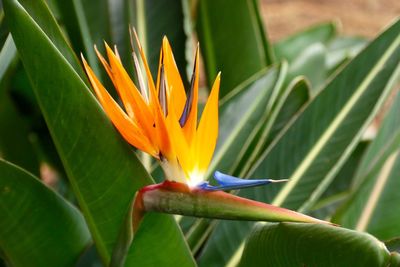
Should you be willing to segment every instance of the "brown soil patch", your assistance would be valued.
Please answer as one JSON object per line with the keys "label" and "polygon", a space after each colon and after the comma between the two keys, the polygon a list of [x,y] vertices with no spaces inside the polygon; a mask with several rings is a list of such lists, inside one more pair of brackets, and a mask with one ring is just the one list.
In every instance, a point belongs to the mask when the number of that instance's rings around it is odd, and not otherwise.
{"label": "brown soil patch", "polygon": [[260,3],[262,15],[271,40],[275,41],[301,30],[316,23],[330,21],[336,21],[342,25],[342,33],[346,35],[358,35],[368,37],[374,37],[386,26],[391,23],[394,19],[400,15],[400,0],[296,0],[261,0]]}

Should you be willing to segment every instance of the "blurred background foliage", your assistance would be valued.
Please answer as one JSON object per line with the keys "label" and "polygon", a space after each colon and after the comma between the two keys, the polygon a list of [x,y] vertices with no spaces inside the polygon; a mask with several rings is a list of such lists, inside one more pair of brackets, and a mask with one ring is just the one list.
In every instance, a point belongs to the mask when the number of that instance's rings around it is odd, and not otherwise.
{"label": "blurred background foliage", "polygon": [[209,178],[216,169],[246,178],[290,178],[290,183],[263,188],[247,189],[232,193],[296,210],[339,224],[344,228],[291,224],[271,224],[203,219],[155,214],[147,216],[127,254],[126,266],[301,266],[399,266],[400,202],[400,95],[399,91],[400,23],[393,20],[399,11],[396,1],[302,1],[242,0],[233,2],[220,0],[179,1],[159,0],[36,0],[1,0],[0,5],[0,224],[0,266],[107,266],[114,250],[122,241],[118,236],[134,193],[144,185],[163,179],[160,169],[148,156],[136,152],[122,141],[91,94],[86,76],[78,59],[81,52],[115,97],[111,84],[96,58],[94,44],[104,53],[103,41],[116,45],[126,68],[133,74],[128,26],[136,28],[155,77],[162,37],[166,34],[171,43],[177,64],[186,85],[192,69],[194,50],[199,41],[202,57],[201,92],[203,101],[217,73],[222,72],[220,99],[220,132],[216,151],[208,173]]}

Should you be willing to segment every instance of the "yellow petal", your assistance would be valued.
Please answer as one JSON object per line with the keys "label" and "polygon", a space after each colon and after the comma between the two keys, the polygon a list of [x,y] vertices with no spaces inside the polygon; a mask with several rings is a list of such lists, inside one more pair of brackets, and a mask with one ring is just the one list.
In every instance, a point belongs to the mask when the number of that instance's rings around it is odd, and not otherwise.
{"label": "yellow petal", "polygon": [[175,113],[178,118],[181,116],[186,100],[186,95],[182,80],[174,58],[171,47],[166,37],[164,37],[162,42],[163,56],[163,62],[165,70],[166,78],[168,82],[168,94],[169,102],[173,101],[173,105],[169,105],[174,107]]}
{"label": "yellow petal", "polygon": [[121,134],[130,144],[139,149],[146,152],[155,157],[158,158],[158,152],[156,148],[150,143],[148,139],[143,133],[141,129],[129,118],[112,98],[97,78],[90,67],[82,56],[82,60],[87,74],[97,96],[99,100],[105,111],[115,126]]}
{"label": "yellow petal", "polygon": [[196,149],[195,151],[197,159],[197,167],[200,172],[205,172],[207,169],[212,157],[215,147],[218,135],[218,98],[220,82],[220,74],[218,74],[202,114],[201,118],[196,134]]}
{"label": "yellow petal", "polygon": [[166,119],[169,133],[171,138],[171,142],[177,159],[182,169],[185,173],[187,178],[188,177],[190,170],[193,169],[194,163],[193,158],[190,154],[190,150],[182,129],[180,126],[178,118],[174,112],[170,112]]}

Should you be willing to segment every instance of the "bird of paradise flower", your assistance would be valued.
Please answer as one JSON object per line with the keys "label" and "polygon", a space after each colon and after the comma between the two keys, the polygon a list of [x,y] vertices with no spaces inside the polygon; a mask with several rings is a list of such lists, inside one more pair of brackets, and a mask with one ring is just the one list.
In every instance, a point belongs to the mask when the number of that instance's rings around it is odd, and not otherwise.
{"label": "bird of paradise flower", "polygon": [[155,84],[136,32],[132,30],[130,39],[135,39],[146,75],[142,74],[139,59],[135,52],[132,53],[138,85],[136,86],[123,66],[117,50],[113,51],[105,42],[108,61],[96,50],[98,57],[112,81],[122,101],[124,109],[111,97],[82,55],[84,67],[99,101],[109,118],[127,142],[157,159],[164,171],[166,179],[164,183],[143,187],[136,195],[133,213],[133,231],[137,230],[144,212],[151,211],[224,219],[306,222],[317,223],[328,223],[303,214],[267,204],[243,198],[221,191],[284,181],[267,179],[249,180],[237,178],[217,171],[213,176],[220,185],[214,186],[205,181],[205,174],[212,158],[218,135],[218,96],[220,84],[220,73],[216,78],[198,123],[199,48],[197,47],[189,91],[186,92],[169,43],[165,36],[162,41],[157,78]]}

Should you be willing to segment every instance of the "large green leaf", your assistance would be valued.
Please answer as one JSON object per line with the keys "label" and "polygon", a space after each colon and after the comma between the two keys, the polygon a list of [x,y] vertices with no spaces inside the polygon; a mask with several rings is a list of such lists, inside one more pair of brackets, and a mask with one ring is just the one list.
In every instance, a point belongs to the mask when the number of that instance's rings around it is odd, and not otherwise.
{"label": "large green leaf", "polygon": [[[186,69],[187,62],[186,57],[186,35],[184,29],[184,22],[182,1],[158,0],[135,0],[133,1],[127,1],[127,8],[130,14],[130,23],[135,26],[149,61],[150,68],[153,74],[153,77],[157,77],[156,75],[158,70],[159,58],[159,53],[163,36],[167,36],[171,44],[173,51],[175,60],[185,85],[188,84]],[[190,57],[191,62],[194,58],[194,51]]]}
{"label": "large green leaf", "polygon": [[223,82],[221,83],[220,96],[222,98],[226,95],[236,86],[263,68],[272,63],[272,56],[268,42],[264,33],[263,24],[260,17],[257,0],[245,0],[235,1],[235,4],[227,4],[227,2],[222,0],[204,0],[198,2],[197,25],[197,31],[205,63],[208,85],[212,85],[214,79],[220,70],[223,76]]}
{"label": "large green leaf", "polygon": [[57,194],[48,188],[32,175],[8,162],[0,160],[0,214],[0,249],[4,254],[6,261],[15,267],[36,266],[72,266],[86,247],[90,244],[91,238],[82,214],[74,207]]}
{"label": "large green leaf", "polygon": [[276,224],[263,224],[259,223],[253,230],[248,240],[239,266],[251,267],[252,266],[260,266],[260,262],[264,266],[288,267],[297,266],[333,266],[350,266],[355,267],[374,266],[378,267],[399,266],[391,261],[400,255],[391,255],[382,242],[370,235],[342,228],[330,226],[320,225],[284,223]]}
{"label": "large green leaf", "polygon": [[280,60],[285,59],[289,61],[289,63],[293,62],[301,53],[309,47],[314,44],[319,43],[325,44],[333,38],[334,38],[337,33],[336,26],[334,23],[329,22],[311,27],[305,30],[288,37],[280,41],[274,45],[274,49],[276,57]]}
{"label": "large green leaf", "polygon": [[103,41],[110,42],[110,28],[108,6],[108,0],[91,0],[87,1],[77,0],[65,1],[61,0],[57,0],[56,3],[64,25],[76,54],[84,53],[93,69],[98,75],[102,74],[104,72],[100,72],[99,64],[93,46],[96,45],[100,51],[104,51]]}
{"label": "large green leaf", "polygon": [[[85,74],[80,66],[78,59],[71,49],[69,45],[66,41],[64,36],[57,24],[55,18],[51,14],[49,9],[47,5],[44,1],[36,1],[22,0],[18,2],[23,5],[23,7],[30,15],[34,20],[38,27],[46,29],[46,34],[53,44],[60,52],[63,56],[85,82],[87,80]],[[13,28],[13,23],[8,23],[9,29]],[[6,4],[3,5],[6,6]]]}
{"label": "large green leaf", "polygon": [[261,127],[272,107],[271,100],[275,91],[279,91],[286,76],[287,70],[287,65],[283,64],[278,67],[272,67],[267,70],[258,73],[237,88],[237,94],[221,103],[220,110],[220,119],[218,143],[212,161],[208,170],[208,176],[211,176],[215,170],[220,170],[224,172],[228,172],[232,171],[232,165],[237,159],[243,149],[245,143],[251,141],[252,136],[251,132]]}
{"label": "large green leaf", "polygon": [[339,206],[349,197],[351,184],[355,175],[357,169],[361,162],[367,148],[370,143],[369,141],[361,141],[351,155],[347,160],[335,177],[332,182],[327,188],[318,201],[313,206],[310,210],[313,217],[324,218],[326,220],[330,220],[332,215]]}
{"label": "large green leaf", "polygon": [[311,90],[313,97],[318,90],[325,81],[327,77],[327,68],[325,67],[326,57],[326,47],[321,43],[314,43],[303,50],[290,64],[288,78],[290,80],[298,76],[304,76],[308,79],[311,86]]}
{"label": "large green leaf", "polygon": [[326,50],[327,48],[326,63],[326,67],[330,74],[336,70],[345,63],[355,56],[364,48],[368,41],[364,38],[358,37],[347,37],[339,36],[330,41],[327,45]]}
{"label": "large green leaf", "polygon": [[[277,67],[276,66],[260,71],[234,89],[235,95],[220,102],[219,134],[217,146],[211,163],[208,169],[207,176],[209,180],[216,169],[225,172],[232,172],[232,165],[241,153],[245,146],[244,144],[250,141],[255,137],[250,133],[257,129],[261,128],[266,116],[269,112],[271,108],[271,98],[275,91],[279,91],[286,76],[288,65],[284,64]],[[210,220],[200,219],[190,228],[188,236],[189,244],[193,247],[195,252],[199,248],[214,225]],[[184,218],[181,224],[190,221],[190,219]]]}
{"label": "large green leaf", "polygon": [[12,38],[11,34],[9,34],[0,52],[0,63],[1,61],[0,70],[0,82],[3,81],[3,77],[10,66],[15,59],[17,54],[16,51],[15,45]]}
{"label": "large green leaf", "polygon": [[[148,213],[144,218],[142,223],[135,236],[127,257],[125,266],[138,266],[138,262],[140,266],[197,266],[191,256],[188,255],[189,251],[188,247],[186,243],[177,241],[177,236],[181,236],[182,234],[181,230],[176,225],[176,223],[173,217],[162,213]],[[159,221],[163,221],[164,223],[160,225]],[[154,233],[149,236],[148,232]]]}
{"label": "large green leaf", "polygon": [[[99,105],[75,70],[64,57],[64,53],[57,48],[48,36],[48,31],[57,27],[56,25],[38,24],[35,18],[31,17],[25,8],[25,2],[19,2],[15,0],[4,0],[4,4],[6,17],[9,23],[12,34],[19,53],[34,89],[37,98],[59,153],[80,206],[90,229],[100,255],[105,264],[109,263],[111,250],[115,244],[125,213],[136,190],[153,181],[151,179],[130,148],[122,139],[112,126]],[[171,244],[175,242],[184,242],[182,237],[176,229],[177,225],[169,223],[169,219],[160,219],[150,226],[156,229],[167,224],[175,234],[170,239]],[[39,4],[32,7],[36,14],[43,14],[47,17],[51,16],[46,9],[42,9],[43,5]],[[158,247],[158,243],[154,243],[152,247],[154,258],[157,259],[157,251],[162,250],[166,251],[170,250],[171,246]],[[186,250],[177,251],[172,252],[191,259],[190,251]],[[149,238],[156,233],[148,231]],[[149,253],[144,249],[142,253]],[[136,262],[141,262],[139,257]]]}
{"label": "large green leaf", "polygon": [[288,86],[282,86],[274,88],[276,91],[275,97],[270,99],[269,108],[266,113],[266,115],[252,132],[255,136],[243,145],[242,153],[237,158],[236,164],[232,167],[235,169],[235,174],[240,177],[245,177],[249,170],[254,164],[262,153],[271,143],[288,123],[295,118],[299,111],[309,99],[310,95],[310,91],[309,86],[304,77],[298,77],[291,82]]}
{"label": "large green leaf", "polygon": [[357,174],[361,176],[356,178],[359,180],[349,199],[338,211],[334,216],[334,220],[344,226],[349,228],[353,228],[360,231],[366,231],[382,239],[389,239],[400,235],[400,226],[397,224],[400,219],[400,210],[398,205],[400,198],[397,190],[400,185],[400,181],[398,178],[400,174],[400,120],[399,116],[400,108],[400,93],[398,93],[396,100],[390,112],[386,118],[378,135],[371,145],[361,165]]}
{"label": "large green leaf", "polygon": [[11,78],[12,72],[17,56],[17,52],[11,34],[9,34],[0,52],[0,62],[3,62],[0,66],[0,128],[2,129],[0,132],[0,158],[2,158],[15,163],[34,174],[38,174],[39,170],[38,163],[31,144],[28,139],[29,132],[26,123],[21,116],[15,106],[9,95],[9,85]]}
{"label": "large green leaf", "polygon": [[398,112],[400,109],[400,96],[398,92],[394,99],[393,105],[390,110],[387,114],[378,134],[375,138],[362,161],[360,166],[357,170],[352,187],[354,189],[358,188],[361,183],[366,179],[366,175],[372,171],[378,165],[382,166],[383,162],[387,159],[387,157],[398,149],[400,140],[399,141],[400,135],[400,117],[398,116]]}
{"label": "large green leaf", "polygon": [[[335,176],[356,145],[363,131],[371,120],[389,92],[399,73],[400,49],[400,22],[397,22],[374,41],[336,76],[304,109],[298,117],[286,130],[263,154],[247,175],[251,177],[287,178],[291,180],[283,186],[270,186],[266,188],[257,188],[241,192],[241,196],[248,197],[286,207],[306,211],[315,203]],[[237,222],[222,222],[215,230],[215,234],[210,238],[200,262],[205,264],[215,262],[220,265],[231,259],[233,265],[237,260],[244,243],[241,243],[250,228],[250,224]],[[223,255],[218,253],[215,247],[221,243],[230,245],[225,247]]]}
{"label": "large green leaf", "polygon": [[0,90],[0,129],[1,127],[0,136],[0,158],[11,161],[27,170],[35,175],[39,174],[39,169],[38,160],[31,143],[29,140],[29,130],[24,119],[21,116],[9,96],[7,90]]}
{"label": "large green leaf", "polygon": [[[307,82],[302,78],[296,79],[283,90],[276,88],[282,94],[273,105],[272,113],[278,113],[277,117],[269,115],[267,121],[264,120],[260,121],[261,129],[258,129],[259,134],[254,138],[254,144],[248,148],[249,152],[242,157],[245,164],[239,165],[236,171],[239,176],[244,176],[256,155],[254,155],[258,150],[263,149],[273,141],[281,131],[289,123],[298,116],[300,110],[309,99],[309,88]],[[218,232],[214,233],[211,238],[211,244],[206,244],[200,262],[201,266],[219,266],[227,262],[231,259],[229,254],[226,254],[224,248],[230,248],[236,242],[240,242],[240,238],[250,229],[252,223],[246,222],[224,222],[220,225],[228,226],[230,227],[218,228]],[[215,221],[211,222],[207,220],[202,220],[196,227],[192,228],[189,237],[189,241],[192,242],[192,236],[197,235],[198,242],[193,242],[195,246],[200,246],[201,242],[207,241],[205,238],[210,235],[210,232],[219,224]],[[260,138],[266,130],[268,133],[266,137]],[[272,128],[268,129],[268,125],[273,119]],[[252,198],[256,198],[256,196],[247,195]],[[198,234],[199,230],[203,234]],[[229,238],[222,238],[223,236]],[[238,158],[242,158],[240,155]]]}

